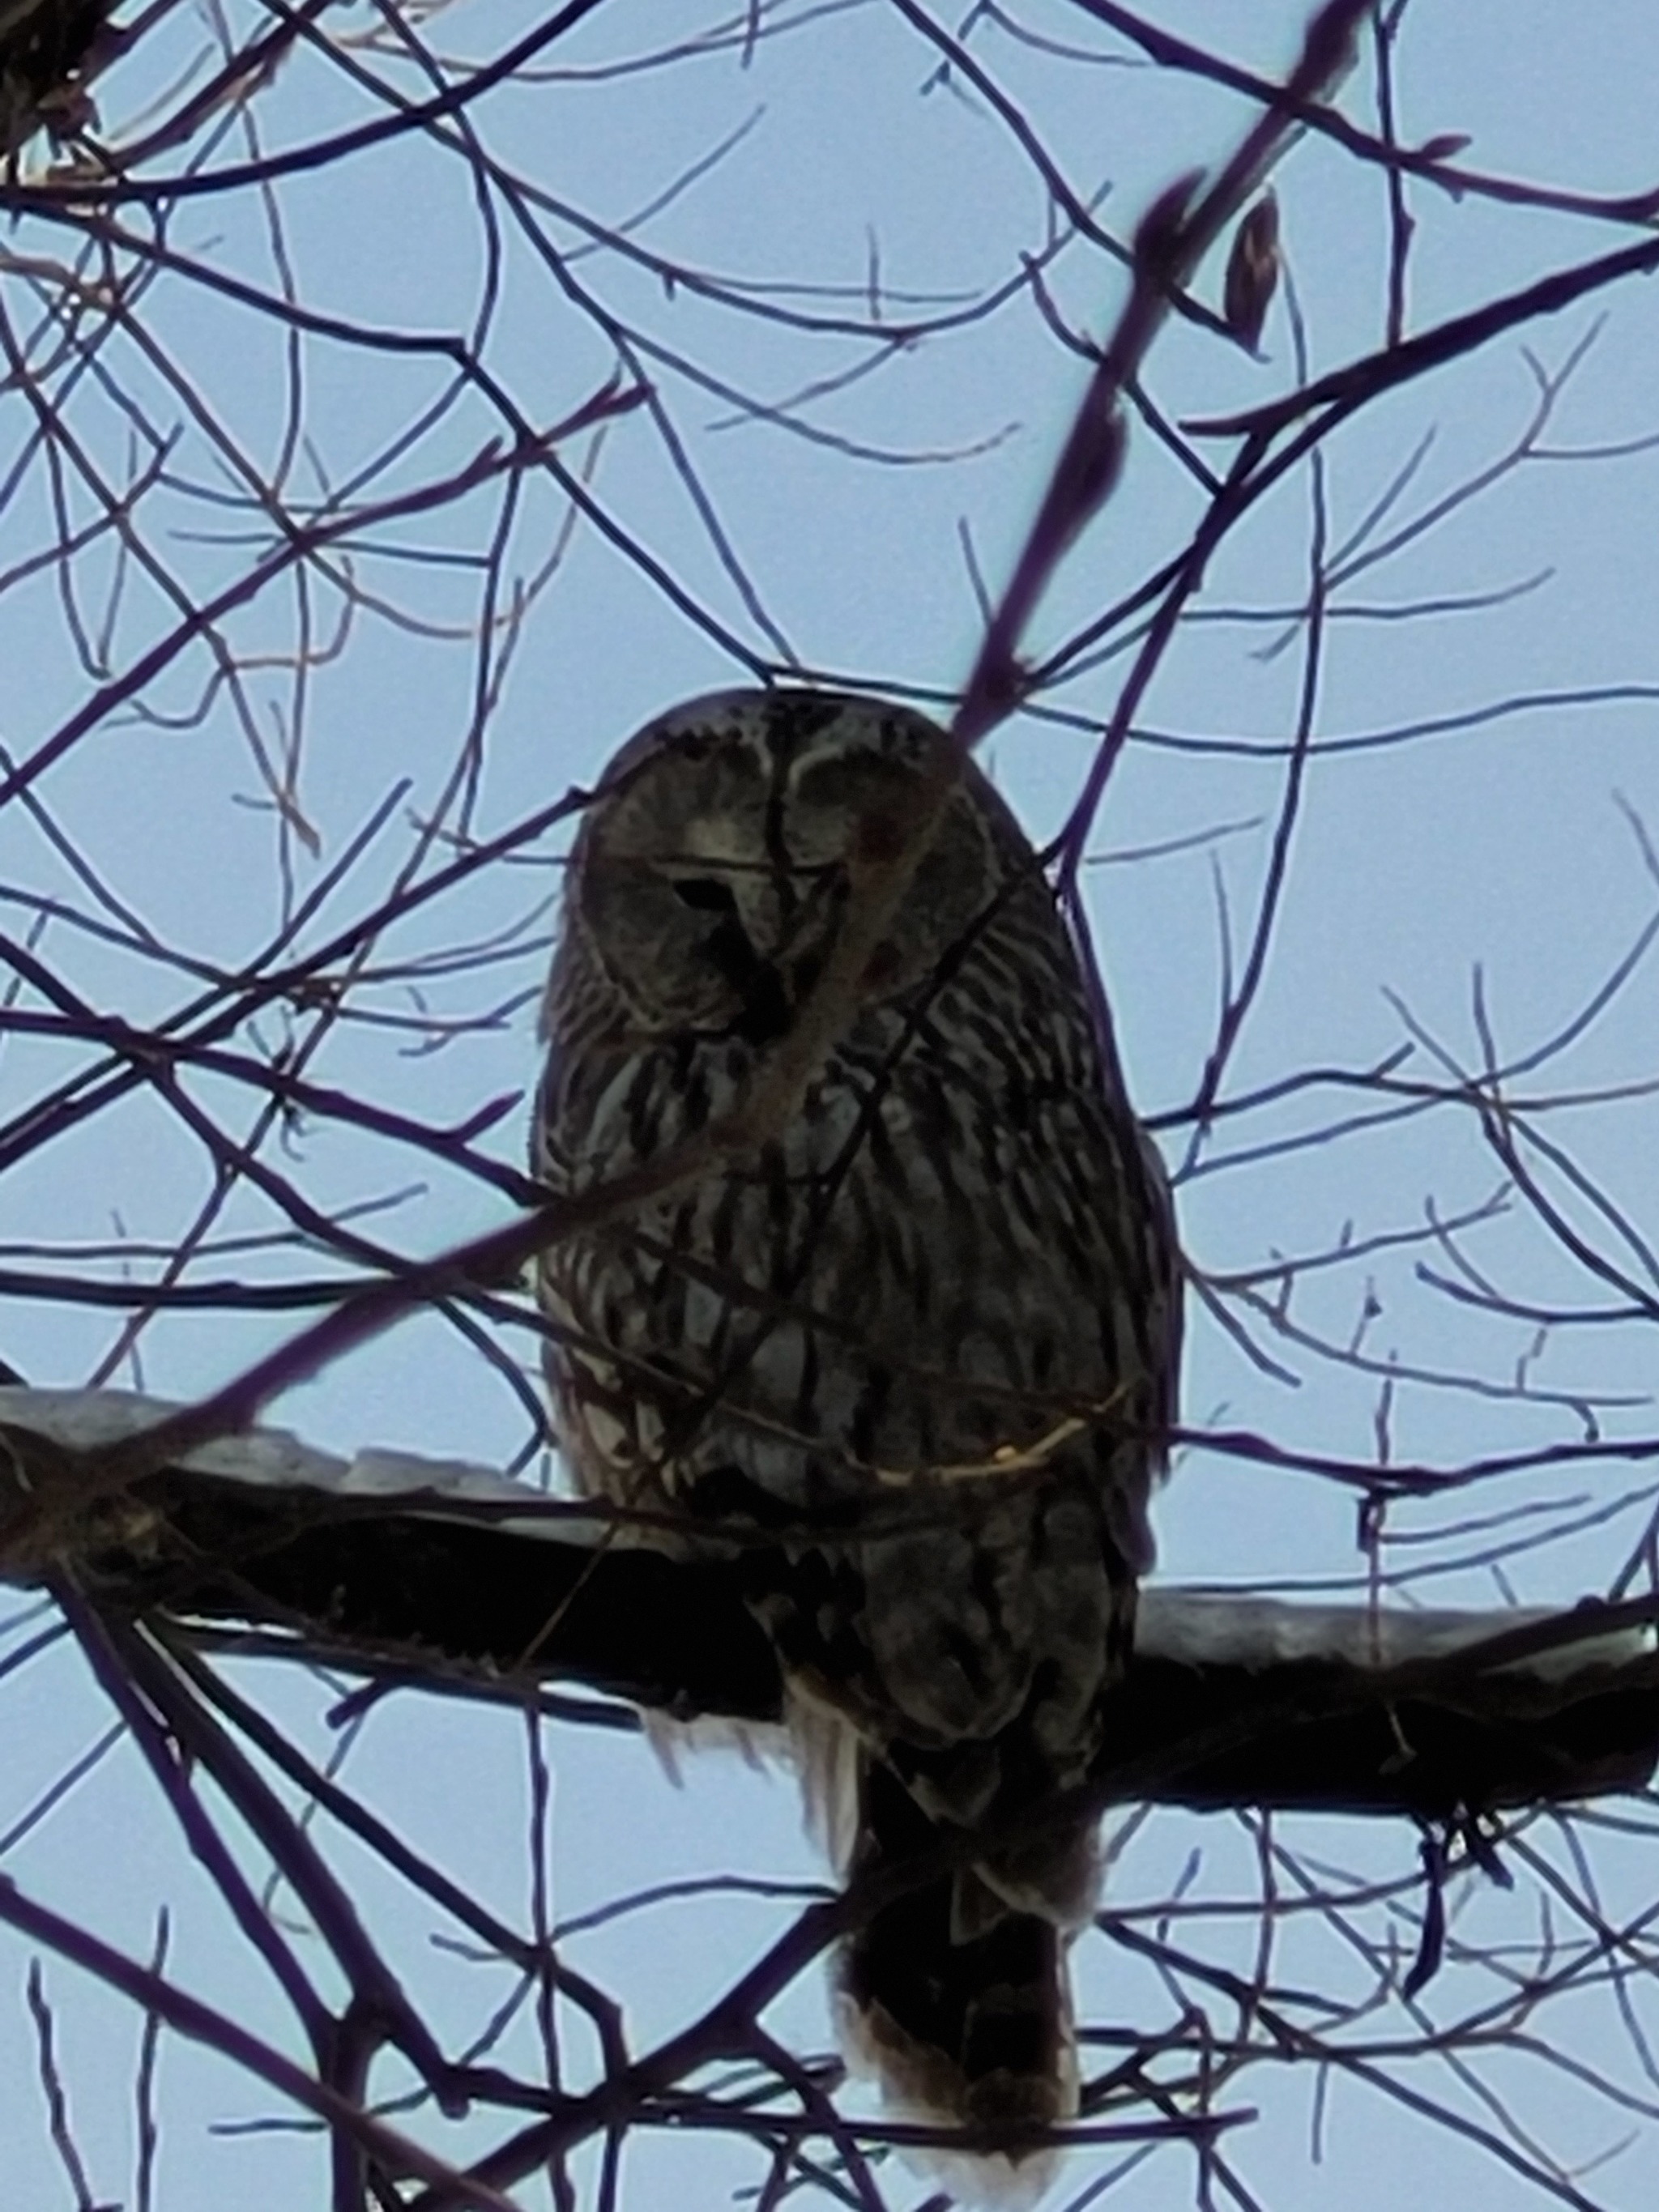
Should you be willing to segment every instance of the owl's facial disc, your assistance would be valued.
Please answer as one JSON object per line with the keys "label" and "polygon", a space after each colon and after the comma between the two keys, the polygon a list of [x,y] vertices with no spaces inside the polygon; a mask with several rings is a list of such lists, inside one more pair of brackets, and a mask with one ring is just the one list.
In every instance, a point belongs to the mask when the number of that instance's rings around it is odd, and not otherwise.
{"label": "owl's facial disc", "polygon": [[[802,724],[792,694],[707,702],[702,720],[660,725],[653,748],[625,750],[618,763],[632,772],[590,818],[580,857],[578,895],[592,947],[635,1019],[649,1030],[686,1027],[765,1044],[784,1033],[822,971],[845,913],[850,854],[901,846],[935,749],[947,741],[921,720],[855,702]],[[982,908],[1000,870],[975,777],[947,800],[945,815],[867,980],[884,997],[927,975]]]}
{"label": "owl's facial disc", "polygon": [[582,842],[576,891],[592,945],[634,1018],[648,1030],[677,1027],[741,1036],[758,1046],[787,1030],[801,990],[793,969],[799,955],[797,918],[811,894],[778,847],[771,763],[742,731],[669,732],[610,800],[596,809]]}

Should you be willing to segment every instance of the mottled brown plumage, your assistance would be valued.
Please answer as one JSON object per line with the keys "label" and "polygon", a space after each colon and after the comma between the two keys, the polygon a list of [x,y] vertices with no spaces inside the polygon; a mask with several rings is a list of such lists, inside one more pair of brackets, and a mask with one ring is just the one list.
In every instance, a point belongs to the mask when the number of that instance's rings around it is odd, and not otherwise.
{"label": "mottled brown plumage", "polygon": [[[582,1489],[662,1518],[662,1541],[740,1547],[751,1603],[781,1656],[810,1802],[854,1872],[963,1838],[956,1868],[884,1907],[848,1945],[839,1972],[850,2035],[910,2111],[1016,2128],[1062,2117],[1073,2100],[1063,1948],[1095,1896],[1092,1824],[1020,1817],[1084,1778],[1100,1747],[1099,1707],[1131,1632],[1135,1577],[1151,1559],[1146,1504],[1171,1415],[1179,1336],[1177,1264],[1163,1176],[1127,1106],[1114,1048],[1032,848],[988,781],[965,764],[865,981],[860,1005],[791,1124],[756,1152],[721,1157],[667,1196],[552,1247],[541,1266],[550,1376],[564,1445]],[[536,1165],[556,1189],[588,1191],[720,1122],[816,982],[847,908],[847,855],[900,842],[948,740],[908,709],[817,691],[723,694],[673,711],[635,737],[608,769],[576,842],[544,1014],[550,1056],[538,1114]]]}

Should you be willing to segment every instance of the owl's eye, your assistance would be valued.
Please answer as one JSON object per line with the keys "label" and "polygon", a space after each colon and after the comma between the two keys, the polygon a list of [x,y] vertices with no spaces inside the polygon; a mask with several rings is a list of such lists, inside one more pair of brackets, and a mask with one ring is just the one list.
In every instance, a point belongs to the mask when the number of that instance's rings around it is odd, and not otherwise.
{"label": "owl's eye", "polygon": [[784,984],[776,967],[758,951],[744,929],[735,890],[725,878],[689,878],[670,880],[673,894],[685,907],[720,917],[702,939],[700,951],[741,1000],[741,1011],[732,1025],[736,1034],[756,1044],[764,1044],[782,1033],[789,1024],[790,1007]]}
{"label": "owl's eye", "polygon": [[735,895],[729,883],[720,878],[695,878],[673,881],[672,887],[677,897],[687,907],[696,910],[717,913],[735,913],[737,903]]}

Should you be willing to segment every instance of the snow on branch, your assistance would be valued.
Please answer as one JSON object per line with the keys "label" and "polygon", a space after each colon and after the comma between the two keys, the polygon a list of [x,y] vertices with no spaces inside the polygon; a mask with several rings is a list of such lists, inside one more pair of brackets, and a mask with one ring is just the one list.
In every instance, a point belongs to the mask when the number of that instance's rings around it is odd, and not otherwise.
{"label": "snow on branch", "polygon": [[[522,1699],[550,1682],[578,1683],[652,1712],[765,1725],[780,1718],[783,1689],[770,1646],[744,1606],[735,1559],[671,1558],[651,1531],[469,1464],[368,1449],[345,1461],[271,1428],[218,1441],[111,1497],[93,1481],[77,1505],[77,1480],[106,1449],[163,1421],[173,1407],[123,1391],[0,1390],[0,1579],[34,1585],[66,1572],[97,1603],[126,1611],[157,1609],[182,1622],[257,1629],[246,1648],[313,1658],[404,1682]],[[1134,1660],[1115,1696],[1108,1755],[1094,1779],[1102,1802],[1303,1808],[1461,1821],[1499,1808],[1643,1787],[1659,1759],[1659,1608],[1648,1598],[1551,1611],[1452,1612],[1296,1605],[1222,1592],[1153,1586],[1142,1592]],[[7,1525],[27,1501],[27,1543],[9,1544]]]}

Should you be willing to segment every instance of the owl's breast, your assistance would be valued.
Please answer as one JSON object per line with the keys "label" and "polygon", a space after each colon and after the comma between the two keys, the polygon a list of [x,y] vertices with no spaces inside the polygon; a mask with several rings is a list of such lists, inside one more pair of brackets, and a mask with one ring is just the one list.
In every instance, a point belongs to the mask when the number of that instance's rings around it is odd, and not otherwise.
{"label": "owl's breast", "polygon": [[[881,1009],[860,1020],[779,1139],[749,1157],[717,1158],[691,1187],[562,1243],[544,1261],[544,1304],[567,1338],[552,1345],[549,1363],[587,1486],[683,1497],[723,1468],[795,1514],[896,1491],[913,1480],[996,1467],[1126,1392],[1143,1401],[1133,1371],[1152,1355],[1122,1322],[1146,1303],[1144,1258],[1121,1225],[1142,1169],[1132,1122],[1114,1115],[1097,1069],[1081,1082],[1073,1040],[1010,1054],[994,1024],[949,1019],[949,1005],[926,1024]],[[579,1075],[552,1070],[544,1097],[544,1172],[561,1188],[592,1188],[719,1121],[741,1098],[753,1057],[738,1040],[678,1038],[646,1050],[586,1056]]]}

